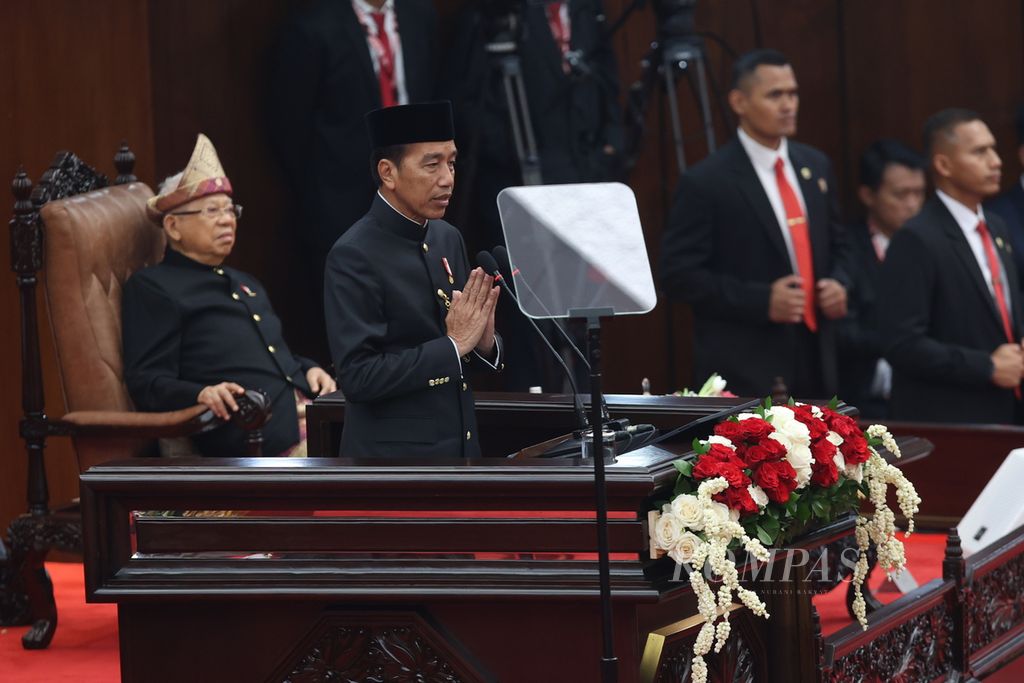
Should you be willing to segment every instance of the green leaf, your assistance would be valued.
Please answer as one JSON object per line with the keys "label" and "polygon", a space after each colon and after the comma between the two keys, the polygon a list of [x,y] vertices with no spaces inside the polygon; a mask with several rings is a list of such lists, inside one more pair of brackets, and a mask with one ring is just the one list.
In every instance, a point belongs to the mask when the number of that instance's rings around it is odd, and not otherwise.
{"label": "green leaf", "polygon": [[761,525],[764,529],[766,531],[774,537],[778,535],[781,529],[781,525],[777,519],[769,518],[764,518]]}
{"label": "green leaf", "polygon": [[757,536],[761,543],[767,546],[773,545],[774,540],[773,536],[766,531],[761,525],[757,525],[756,530]]}
{"label": "green leaf", "polygon": [[795,399],[791,395],[788,400],[787,405],[791,407],[796,405]]}
{"label": "green leaf", "polygon": [[838,396],[834,395],[827,405],[830,410],[836,411],[838,407],[839,401]]}
{"label": "green leaf", "polygon": [[795,514],[796,518],[802,522],[806,522],[809,521],[812,515],[811,506],[807,501],[801,501],[798,505]]}
{"label": "green leaf", "polygon": [[819,499],[811,501],[811,508],[815,516],[826,519],[830,511],[830,507],[828,503]]}
{"label": "green leaf", "polygon": [[674,489],[674,495],[689,494],[695,490],[692,480],[682,476],[679,476]]}
{"label": "green leaf", "polygon": [[770,396],[766,396],[763,403],[765,411],[766,410],[768,410],[772,408],[772,400]]}
{"label": "green leaf", "polygon": [[692,474],[693,465],[692,461],[686,460],[678,460],[673,462],[673,465],[680,475],[691,478]]}
{"label": "green leaf", "polygon": [[692,442],[692,448],[695,453],[699,455],[702,455],[708,452],[709,448],[709,445],[702,443],[699,438],[695,437]]}

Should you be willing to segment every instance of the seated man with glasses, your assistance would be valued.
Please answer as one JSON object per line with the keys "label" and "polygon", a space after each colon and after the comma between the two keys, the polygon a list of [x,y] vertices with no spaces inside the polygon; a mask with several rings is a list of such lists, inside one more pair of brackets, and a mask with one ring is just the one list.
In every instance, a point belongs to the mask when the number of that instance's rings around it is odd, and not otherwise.
{"label": "seated man with glasses", "polygon": [[134,273],[125,284],[122,305],[125,375],[127,387],[138,409],[146,411],[176,410],[203,403],[227,423],[192,440],[202,455],[226,457],[245,455],[245,433],[226,419],[238,408],[234,397],[249,389],[260,389],[270,397],[273,413],[263,429],[263,455],[304,455],[305,441],[299,421],[300,403],[337,388],[334,379],[312,361],[292,354],[282,335],[282,327],[261,284],[250,275],[222,265],[234,246],[242,207],[232,202],[232,187],[209,140],[201,134],[185,171],[167,180],[148,204],[148,213],[165,231],[168,245],[162,262]]}

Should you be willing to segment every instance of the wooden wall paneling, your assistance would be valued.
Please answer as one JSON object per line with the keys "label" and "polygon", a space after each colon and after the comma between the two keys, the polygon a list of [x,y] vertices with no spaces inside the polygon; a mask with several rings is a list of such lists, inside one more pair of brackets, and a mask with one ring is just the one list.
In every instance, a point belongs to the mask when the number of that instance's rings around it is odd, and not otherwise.
{"label": "wooden wall paneling", "polygon": [[[0,2],[0,59],[7,67],[0,76],[0,167],[6,217],[14,203],[8,185],[21,165],[35,182],[60,149],[72,150],[112,178],[116,175],[112,159],[122,139],[127,140],[137,155],[136,175],[148,182],[153,174],[153,132],[150,97],[148,12],[145,2],[119,2],[116,11],[101,10],[89,0],[42,0],[30,3]],[[0,375],[6,379],[0,398],[0,527],[5,530],[9,521],[26,509],[26,463],[23,443],[18,435],[18,421],[22,414],[20,385],[21,379],[17,289],[10,269],[10,244],[6,234],[0,241],[0,266],[5,274],[0,289],[0,307],[6,322],[0,329]],[[68,439],[51,439],[47,456],[51,500],[68,500],[78,494],[77,469]],[[40,329],[47,413],[58,416],[64,413],[47,318],[41,314]]]}
{"label": "wooden wall paneling", "polygon": [[906,0],[897,3],[880,0],[842,2],[843,19],[850,56],[845,77],[848,84],[851,156],[848,172],[855,183],[857,158],[865,147],[879,137],[895,137],[918,149],[922,149],[921,126],[929,115],[945,107],[959,106],[976,110],[988,121],[997,139],[1004,166],[1003,186],[1009,186],[1020,175],[1013,119],[1016,107],[1024,101],[1024,7],[1019,0],[992,0],[983,4],[941,0]]}

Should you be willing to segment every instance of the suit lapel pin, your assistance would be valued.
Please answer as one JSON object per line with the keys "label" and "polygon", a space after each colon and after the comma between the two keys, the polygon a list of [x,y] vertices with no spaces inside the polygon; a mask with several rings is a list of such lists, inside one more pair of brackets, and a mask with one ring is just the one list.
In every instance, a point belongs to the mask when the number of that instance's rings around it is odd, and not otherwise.
{"label": "suit lapel pin", "polygon": [[450,284],[454,285],[454,279],[452,271],[446,257],[442,257],[441,260],[444,269],[448,277],[448,280]]}
{"label": "suit lapel pin", "polygon": [[255,297],[256,296],[256,292],[254,291],[246,285],[242,284],[240,287],[247,295],[251,297]]}
{"label": "suit lapel pin", "polygon": [[996,235],[995,240],[996,244],[999,249],[1003,249],[1004,247],[1004,243],[1001,237]]}
{"label": "suit lapel pin", "polygon": [[819,178],[818,181],[819,189],[823,194],[828,192],[828,186],[827,181],[823,178]]}
{"label": "suit lapel pin", "polygon": [[446,308],[446,309],[451,307],[451,301],[449,297],[443,290],[439,288],[437,292],[438,297],[442,299]]}
{"label": "suit lapel pin", "polygon": [[810,180],[812,176],[812,171],[807,167],[802,167],[800,171],[801,177],[805,180]]}

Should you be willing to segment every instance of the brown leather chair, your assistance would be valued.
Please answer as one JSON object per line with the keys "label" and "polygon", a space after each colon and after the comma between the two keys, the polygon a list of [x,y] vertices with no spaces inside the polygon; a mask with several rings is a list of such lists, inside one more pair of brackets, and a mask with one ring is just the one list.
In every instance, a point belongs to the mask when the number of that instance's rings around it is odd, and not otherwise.
{"label": "brown leather chair", "polygon": [[[136,413],[123,379],[121,305],[122,285],[133,272],[161,260],[166,240],[162,230],[147,219],[144,205],[153,192],[131,174],[135,156],[124,145],[114,160],[120,173],[114,185],[71,153],[61,151],[36,188],[22,171],[11,184],[16,200],[11,226],[12,262],[21,292],[24,419],[20,423],[29,458],[29,511],[13,521],[8,531],[9,550],[5,565],[0,561],[0,624],[33,624],[23,639],[24,648],[46,648],[56,628],[56,608],[43,561],[51,547],[81,553],[81,521],[76,503],[51,512],[42,453],[48,436],[71,436],[80,472],[102,461],[157,454],[156,440],[199,433],[219,426],[219,421],[202,405],[167,413]],[[66,413],[58,420],[45,416],[36,311],[35,284],[41,271]],[[235,421],[250,431],[250,454],[259,455],[259,428],[268,416],[268,402],[258,392],[248,392]]]}

